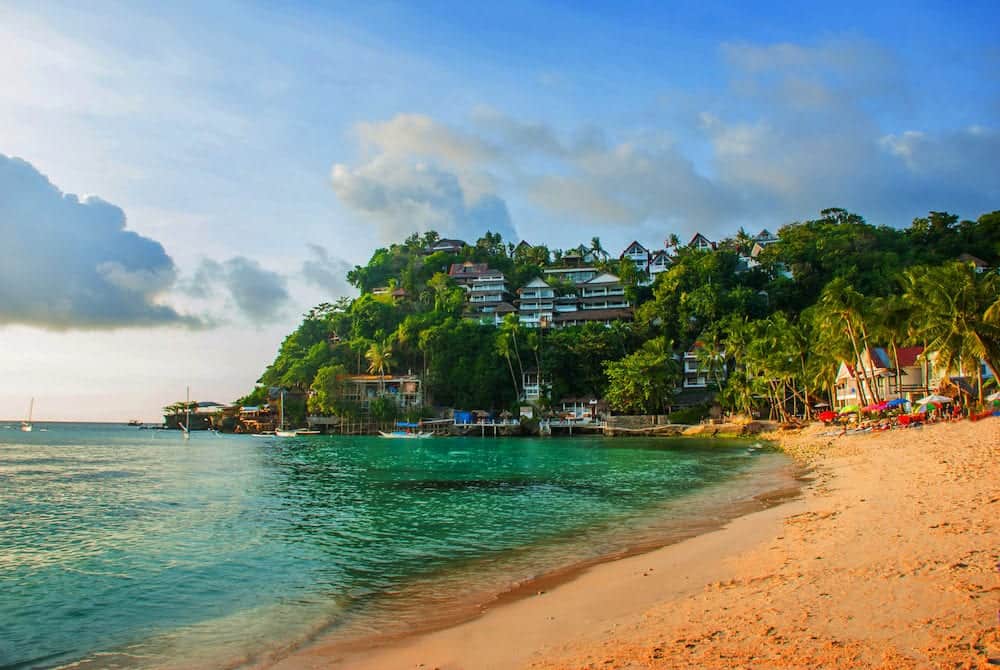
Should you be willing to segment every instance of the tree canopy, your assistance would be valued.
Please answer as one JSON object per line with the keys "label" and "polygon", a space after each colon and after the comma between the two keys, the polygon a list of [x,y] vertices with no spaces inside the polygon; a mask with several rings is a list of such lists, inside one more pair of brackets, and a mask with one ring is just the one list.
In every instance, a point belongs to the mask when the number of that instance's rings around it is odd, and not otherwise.
{"label": "tree canopy", "polygon": [[[336,405],[337,386],[350,374],[422,374],[426,397],[435,405],[467,409],[502,409],[516,405],[527,373],[539,373],[547,381],[545,403],[569,396],[605,397],[617,412],[660,411],[674,400],[680,356],[693,347],[721,402],[730,409],[749,411],[768,405],[779,414],[789,407],[808,408],[815,400],[828,397],[840,360],[854,360],[867,346],[885,346],[892,352],[910,344],[927,344],[946,363],[984,359],[994,372],[1000,361],[1000,280],[995,272],[980,274],[959,258],[968,253],[995,268],[1000,264],[1000,211],[984,214],[974,221],[936,210],[902,228],[871,224],[858,214],[835,208],[823,210],[818,218],[784,225],[758,249],[755,238],[742,229],[712,250],[687,249],[671,234],[670,266],[650,281],[646,269],[608,254],[597,236],[568,251],[523,242],[516,245],[491,232],[456,251],[431,251],[440,236],[432,231],[374,251],[368,263],[347,273],[361,296],[317,305],[283,341],[275,358],[260,377],[260,387],[244,400],[262,401],[267,387],[281,387],[310,394],[309,410],[328,414],[349,409]],[[510,317],[499,327],[464,318],[467,292],[447,274],[453,263],[483,263],[504,273],[511,291],[526,284],[569,254],[591,256],[593,266],[621,277],[635,320],[538,331]],[[553,279],[557,296],[573,288]],[[876,391],[858,384],[866,399]]]}

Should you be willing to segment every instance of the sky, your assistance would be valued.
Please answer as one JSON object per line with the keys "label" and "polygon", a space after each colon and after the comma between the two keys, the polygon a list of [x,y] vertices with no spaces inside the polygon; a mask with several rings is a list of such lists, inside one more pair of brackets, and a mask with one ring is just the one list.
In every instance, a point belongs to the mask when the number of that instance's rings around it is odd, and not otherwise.
{"label": "sky", "polygon": [[37,420],[158,421],[161,407],[184,397],[229,403],[249,391],[304,312],[317,303],[355,294],[344,275],[379,247],[426,230],[473,241],[489,230],[510,239],[568,248],[596,236],[614,253],[636,239],[651,247],[700,231],[713,238],[814,218],[823,207],[845,207],[873,223],[901,227],[934,209],[972,218],[1000,208],[1000,50],[993,36],[1000,17],[997,3],[823,3],[635,2],[469,3],[143,2],[41,3],[0,0],[0,236],[6,255],[0,266],[0,416],[21,419],[33,396]]}

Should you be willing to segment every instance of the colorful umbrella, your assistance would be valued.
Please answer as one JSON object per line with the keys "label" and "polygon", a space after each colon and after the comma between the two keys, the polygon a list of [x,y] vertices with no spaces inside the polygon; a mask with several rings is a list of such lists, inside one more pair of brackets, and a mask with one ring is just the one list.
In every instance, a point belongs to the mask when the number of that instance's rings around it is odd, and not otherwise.
{"label": "colorful umbrella", "polygon": [[944,403],[948,403],[952,402],[952,398],[943,395],[931,394],[917,401],[917,405],[925,405],[929,403],[935,403],[939,404]]}
{"label": "colorful umbrella", "polygon": [[869,413],[879,412],[885,410],[888,406],[887,402],[883,401],[877,403],[873,403],[863,408],[863,411]]}
{"label": "colorful umbrella", "polygon": [[818,416],[819,420],[825,423],[828,423],[833,420],[837,417],[837,413],[831,410],[830,410],[819,413]]}
{"label": "colorful umbrella", "polygon": [[894,399],[887,402],[886,405],[887,408],[892,408],[907,404],[907,400],[900,398]]}
{"label": "colorful umbrella", "polygon": [[842,408],[839,412],[841,414],[855,413],[860,411],[860,407],[857,405],[849,405]]}

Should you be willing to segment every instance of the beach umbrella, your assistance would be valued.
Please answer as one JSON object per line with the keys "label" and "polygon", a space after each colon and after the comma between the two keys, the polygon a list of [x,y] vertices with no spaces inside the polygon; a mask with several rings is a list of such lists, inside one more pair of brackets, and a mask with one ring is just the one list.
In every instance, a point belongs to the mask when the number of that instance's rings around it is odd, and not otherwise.
{"label": "beach umbrella", "polygon": [[869,413],[879,412],[885,410],[887,407],[887,403],[884,401],[876,403],[873,403],[863,408],[863,411]]}
{"label": "beach umbrella", "polygon": [[906,404],[907,400],[900,398],[894,399],[887,402],[886,405],[887,408],[894,408]]}
{"label": "beach umbrella", "polygon": [[985,400],[988,401],[992,402],[996,401],[1000,401],[1000,391],[998,391],[986,396]]}
{"label": "beach umbrella", "polygon": [[823,402],[820,402],[813,405],[813,408],[818,409],[825,408],[831,406],[827,403]]}
{"label": "beach umbrella", "polygon": [[828,423],[833,420],[837,417],[837,413],[831,410],[827,410],[818,414],[818,419],[824,423]]}
{"label": "beach umbrella", "polygon": [[952,402],[952,398],[943,395],[931,394],[917,401],[917,405],[925,405],[929,403],[934,403],[939,404]]}
{"label": "beach umbrella", "polygon": [[857,405],[849,405],[842,408],[838,413],[843,414],[855,413],[860,411],[860,407]]}

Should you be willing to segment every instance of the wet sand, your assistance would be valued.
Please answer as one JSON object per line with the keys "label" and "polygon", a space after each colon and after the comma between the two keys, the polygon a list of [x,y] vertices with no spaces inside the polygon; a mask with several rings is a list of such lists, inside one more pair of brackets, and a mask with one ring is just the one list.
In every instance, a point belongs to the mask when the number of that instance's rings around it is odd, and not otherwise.
{"label": "wet sand", "polygon": [[813,479],[799,499],[733,520],[725,527],[646,554],[594,566],[570,581],[485,611],[482,616],[449,628],[407,637],[368,650],[321,642],[295,652],[272,667],[285,669],[324,668],[556,669],[597,668],[854,668],[997,667],[988,661],[1000,662],[1000,571],[1000,418],[974,423],[942,424],[921,429],[838,437],[824,436],[820,427],[781,437],[785,450],[812,465]]}

